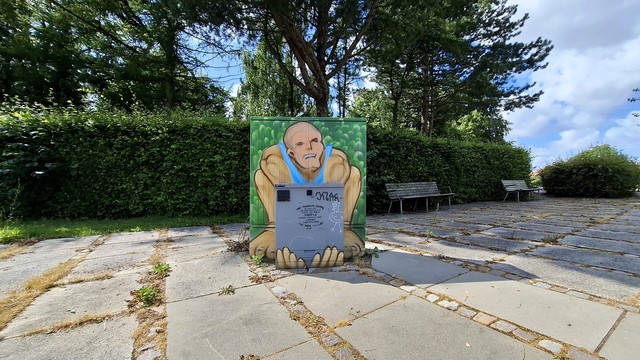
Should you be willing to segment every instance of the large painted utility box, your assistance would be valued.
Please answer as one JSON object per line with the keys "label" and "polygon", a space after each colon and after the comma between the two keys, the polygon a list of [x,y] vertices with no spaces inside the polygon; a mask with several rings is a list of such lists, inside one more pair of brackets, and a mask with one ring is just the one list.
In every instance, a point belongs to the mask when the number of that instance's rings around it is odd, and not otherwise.
{"label": "large painted utility box", "polygon": [[[287,254],[287,259],[302,260],[289,263],[286,267],[310,267],[311,252],[307,250],[301,258],[291,248],[293,239],[281,240],[277,233],[288,232],[278,223],[282,219],[277,216],[278,196],[277,187],[288,188],[291,193],[301,191],[306,195],[307,190],[332,186],[342,187],[342,240],[319,240],[314,253],[324,257],[323,247],[333,247],[337,243],[343,246],[336,246],[340,254],[339,259],[352,257],[361,253],[364,247],[366,212],[366,120],[358,118],[294,118],[252,117],[250,133],[250,255],[275,259],[279,255]],[[322,261],[320,266],[331,266],[338,265],[332,252],[331,261]],[[320,239],[320,235],[314,234],[315,239]],[[336,235],[327,233],[328,237]]]}

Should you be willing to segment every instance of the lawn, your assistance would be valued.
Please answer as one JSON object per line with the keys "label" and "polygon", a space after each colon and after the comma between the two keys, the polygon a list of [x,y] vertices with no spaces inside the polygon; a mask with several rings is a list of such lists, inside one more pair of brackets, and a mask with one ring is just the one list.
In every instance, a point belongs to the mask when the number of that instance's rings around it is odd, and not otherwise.
{"label": "lawn", "polygon": [[66,220],[62,219],[50,220],[16,220],[0,222],[0,245],[28,240],[40,240],[52,238],[58,238],[77,237],[93,235],[102,235],[121,232],[132,232],[194,226],[208,226],[247,221],[247,215],[222,215],[210,217],[168,217],[154,216],[128,219],[108,220]]}

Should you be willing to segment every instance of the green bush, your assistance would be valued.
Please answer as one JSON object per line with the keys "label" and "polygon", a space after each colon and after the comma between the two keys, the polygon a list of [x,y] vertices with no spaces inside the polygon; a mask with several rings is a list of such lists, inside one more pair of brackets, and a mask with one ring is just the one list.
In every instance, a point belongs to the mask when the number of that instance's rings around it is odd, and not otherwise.
{"label": "green bush", "polygon": [[436,181],[439,187],[449,186],[456,193],[455,202],[468,202],[501,199],[504,194],[500,179],[528,179],[531,167],[530,154],[524,149],[507,144],[478,143],[454,141],[439,139],[429,139],[413,131],[384,130],[370,126],[367,133],[367,168],[367,210],[375,212],[385,210],[389,206],[384,183],[426,181]]}
{"label": "green bush", "polygon": [[541,173],[542,184],[548,194],[552,195],[576,197],[604,197],[611,198],[631,196],[640,183],[640,167],[630,158],[609,145],[600,145],[589,149],[565,161],[558,161],[546,167]]}
{"label": "green bush", "polygon": [[[118,218],[148,215],[194,215],[203,216],[230,213],[248,213],[249,160],[248,155],[248,124],[231,122],[202,113],[179,111],[155,114],[106,112],[78,112],[67,109],[58,111],[34,112],[29,110],[0,114],[0,141],[3,151],[0,155],[0,192],[7,195],[0,199],[0,209],[10,209],[17,216],[28,218],[56,217],[81,218]],[[17,201],[12,201],[11,194],[17,194]]]}
{"label": "green bush", "polygon": [[[0,217],[45,218],[123,218],[152,215],[175,216],[208,216],[222,214],[249,214],[249,122],[232,122],[200,112],[179,111],[162,113],[80,112],[72,110],[19,109],[0,113]],[[386,210],[388,203],[384,184],[390,182],[435,181],[441,186],[449,186],[456,194],[455,202],[465,202],[500,199],[503,195],[500,179],[527,179],[530,171],[530,155],[526,150],[506,144],[471,143],[428,139],[413,131],[384,130],[369,126],[367,133],[367,168],[366,173],[367,213]]]}

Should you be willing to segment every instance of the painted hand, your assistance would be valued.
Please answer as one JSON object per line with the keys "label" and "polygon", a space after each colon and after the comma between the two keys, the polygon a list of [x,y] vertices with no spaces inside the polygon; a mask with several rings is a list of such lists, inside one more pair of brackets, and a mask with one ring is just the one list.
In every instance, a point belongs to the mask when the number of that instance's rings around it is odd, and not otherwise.
{"label": "painted hand", "polygon": [[314,256],[311,263],[311,267],[317,267],[321,268],[324,267],[328,267],[339,266],[344,264],[344,252],[339,250],[335,247],[327,247],[322,255],[322,256],[318,253]]}
{"label": "painted hand", "polygon": [[348,259],[351,258],[362,255],[364,251],[364,245],[357,234],[351,229],[346,229],[344,233],[344,257]]}
{"label": "painted hand", "polygon": [[272,260],[276,258],[276,252],[275,254],[276,247],[275,234],[273,229],[266,229],[252,240],[250,243],[250,247],[249,252],[250,256],[257,256],[262,255],[267,258]]}
{"label": "painted hand", "polygon": [[305,261],[302,259],[297,259],[297,256],[286,247],[281,249],[277,249],[276,254],[276,267],[279,269],[284,269],[289,268],[296,269],[302,269],[306,267]]}

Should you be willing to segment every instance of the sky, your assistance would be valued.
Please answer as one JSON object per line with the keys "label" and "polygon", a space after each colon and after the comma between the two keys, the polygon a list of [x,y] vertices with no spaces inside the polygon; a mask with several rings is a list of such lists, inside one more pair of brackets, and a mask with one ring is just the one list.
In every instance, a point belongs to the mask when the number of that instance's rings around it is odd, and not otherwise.
{"label": "sky", "polygon": [[[541,90],[545,93],[532,109],[520,109],[504,115],[511,124],[511,130],[505,139],[531,151],[533,169],[539,169],[559,159],[566,159],[592,146],[607,144],[614,146],[624,154],[640,160],[640,117],[633,117],[633,112],[640,113],[640,102],[631,103],[627,99],[633,96],[640,97],[640,93],[633,93],[632,89],[640,87],[640,0],[510,0],[509,3],[518,5],[518,18],[528,12],[529,18],[516,41],[528,42],[540,37],[551,40],[554,48],[547,59],[548,67],[533,73],[523,74],[520,80],[537,83],[532,92]],[[239,61],[235,60],[228,71],[223,85],[234,95],[238,88],[242,73]]]}
{"label": "sky", "polygon": [[520,16],[527,12],[530,17],[516,41],[530,41],[540,37],[551,40],[554,48],[547,59],[549,67],[527,75],[527,80],[537,82],[535,89],[544,91],[540,101],[531,109],[520,109],[504,115],[512,126],[507,138],[517,145],[531,150],[534,170],[560,159],[566,159],[592,146],[607,144],[614,146],[623,153],[635,158],[640,158],[640,117],[634,117],[631,113],[640,112],[640,102],[631,103],[627,99],[634,96],[633,89],[640,87],[640,0],[511,0],[510,4],[517,4]]}

